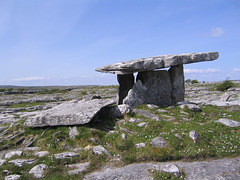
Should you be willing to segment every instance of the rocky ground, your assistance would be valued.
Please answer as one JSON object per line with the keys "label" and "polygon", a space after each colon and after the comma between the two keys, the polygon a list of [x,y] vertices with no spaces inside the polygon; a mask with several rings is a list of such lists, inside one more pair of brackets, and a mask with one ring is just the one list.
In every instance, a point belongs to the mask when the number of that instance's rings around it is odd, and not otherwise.
{"label": "rocky ground", "polygon": [[37,114],[46,113],[64,103],[75,102],[85,102],[82,100],[90,100],[94,96],[98,99],[99,94],[103,100],[116,100],[117,86],[95,86],[72,88],[51,89],[45,90],[37,89],[25,91],[11,90],[13,92],[0,92],[0,179],[30,179],[34,178],[57,179],[159,179],[169,178],[188,179],[240,179],[239,147],[240,139],[240,84],[237,80],[235,86],[225,91],[216,91],[215,87],[216,83],[206,83],[186,84],[185,102],[181,102],[177,106],[161,107],[149,104],[139,106],[121,118],[109,118],[76,126],[61,126],[34,128],[26,127],[26,122]]}

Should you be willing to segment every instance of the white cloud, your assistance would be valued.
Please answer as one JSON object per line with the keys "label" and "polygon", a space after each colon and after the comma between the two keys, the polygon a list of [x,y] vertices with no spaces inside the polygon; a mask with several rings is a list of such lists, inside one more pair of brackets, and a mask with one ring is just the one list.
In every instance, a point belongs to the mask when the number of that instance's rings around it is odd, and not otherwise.
{"label": "white cloud", "polygon": [[238,72],[240,72],[240,68],[234,68],[233,71]]}
{"label": "white cloud", "polygon": [[187,73],[209,73],[220,72],[220,70],[218,69],[212,69],[208,68],[210,69],[184,69],[184,72]]}
{"label": "white cloud", "polygon": [[26,77],[24,78],[18,78],[11,80],[14,81],[33,81],[44,80],[48,80],[51,78],[43,77]]}
{"label": "white cloud", "polygon": [[211,31],[211,36],[213,37],[217,37],[221,36],[225,34],[225,32],[222,28],[216,27],[218,28],[212,28]]}

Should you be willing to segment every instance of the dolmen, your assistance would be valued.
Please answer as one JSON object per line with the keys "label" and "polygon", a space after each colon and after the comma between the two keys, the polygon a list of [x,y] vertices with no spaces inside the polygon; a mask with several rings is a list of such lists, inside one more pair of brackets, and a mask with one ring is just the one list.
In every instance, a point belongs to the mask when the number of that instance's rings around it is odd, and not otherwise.
{"label": "dolmen", "polygon": [[[122,62],[112,64],[101,67],[96,69],[96,71],[100,72],[117,74],[117,79],[119,83],[118,94],[118,105],[124,104],[129,106],[131,109],[141,104],[154,104],[160,106],[168,106],[176,104],[177,102],[184,101],[185,88],[184,85],[184,71],[183,64],[195,63],[205,61],[213,61],[219,57],[219,52],[206,52],[204,53],[193,53],[174,55],[163,55]],[[138,73],[136,77],[136,83],[135,80],[134,73]],[[167,70],[159,70],[164,68],[170,68]]]}

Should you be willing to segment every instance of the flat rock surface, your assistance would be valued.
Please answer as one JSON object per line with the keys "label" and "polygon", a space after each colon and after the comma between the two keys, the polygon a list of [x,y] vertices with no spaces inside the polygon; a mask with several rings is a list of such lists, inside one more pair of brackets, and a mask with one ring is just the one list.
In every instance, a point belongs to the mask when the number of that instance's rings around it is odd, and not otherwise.
{"label": "flat rock surface", "polygon": [[182,64],[187,64],[196,62],[207,61],[211,61],[217,59],[219,55],[218,52],[208,52],[204,53],[192,53],[176,55],[162,55],[153,57],[143,58],[135,60],[121,62],[108,65],[96,69],[96,71],[108,73],[121,74],[128,74],[136,72],[153,70],[158,69],[174,66]]}
{"label": "flat rock surface", "polygon": [[228,119],[224,118],[222,118],[217,121],[217,122],[225,125],[231,127],[240,127],[240,122]]}
{"label": "flat rock surface", "polygon": [[[175,166],[182,169],[185,172],[187,180],[201,180],[206,179],[217,180],[221,179],[222,180],[238,180],[240,177],[239,171],[240,165],[240,157],[230,159],[226,158],[217,160],[208,161],[190,162],[181,162],[159,163],[149,163],[133,164],[118,168],[106,168],[100,172],[95,172],[85,176],[84,180],[102,180],[106,179],[110,180],[119,179],[125,179],[152,180],[152,176],[150,174],[148,170],[157,169],[168,171],[172,170]],[[166,168],[169,167],[170,169]]]}
{"label": "flat rock surface", "polygon": [[89,100],[73,101],[65,102],[48,110],[40,112],[35,116],[31,117],[28,118],[25,124],[29,127],[40,127],[49,126],[68,125],[78,125],[85,124],[91,121],[96,114],[104,107],[110,105],[114,103],[114,101],[109,99],[105,100],[101,99],[92,99],[94,100]]}

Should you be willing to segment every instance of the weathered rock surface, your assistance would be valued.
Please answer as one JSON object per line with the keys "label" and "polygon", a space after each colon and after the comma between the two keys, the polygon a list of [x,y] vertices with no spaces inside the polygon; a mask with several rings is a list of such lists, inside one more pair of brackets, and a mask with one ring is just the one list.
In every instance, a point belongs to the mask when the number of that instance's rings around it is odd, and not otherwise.
{"label": "weathered rock surface", "polygon": [[135,72],[148,71],[179,65],[183,64],[187,64],[196,62],[207,61],[211,61],[217,59],[219,55],[218,52],[208,52],[206,53],[194,53],[175,55],[162,55],[153,57],[145,58],[134,60],[122,62],[117,63],[104,66],[100,68],[97,68],[96,71],[108,73],[121,74],[130,74]]}
{"label": "weathered rock surface", "polygon": [[35,163],[37,160],[35,159],[14,159],[16,160],[12,160],[8,162],[11,163],[15,165],[15,166],[22,167],[22,166]]}
{"label": "weathered rock surface", "polygon": [[141,80],[143,87],[146,87],[147,91],[145,91],[144,96],[144,103],[157,105],[164,106],[172,105],[172,89],[170,76],[169,72],[165,70],[160,70],[162,71],[153,71],[139,72],[137,76],[137,80]]}
{"label": "weathered rock surface", "polygon": [[59,153],[54,155],[55,159],[62,159],[76,157],[80,155],[74,152],[62,152],[64,153]]}
{"label": "weathered rock surface", "polygon": [[161,137],[157,137],[153,139],[152,138],[151,144],[153,147],[157,147],[162,148],[167,146],[167,144],[165,140]]}
{"label": "weathered rock surface", "polygon": [[235,180],[239,179],[240,157],[235,158],[231,159],[226,158],[217,160],[207,161],[187,162],[183,162],[177,161],[179,162],[159,163],[149,163],[133,164],[122,167],[116,168],[106,168],[100,172],[94,172],[85,176],[84,180],[102,180],[106,179],[110,180],[119,179],[129,179],[148,180],[152,180],[152,177],[148,170],[155,169],[171,171],[172,173],[177,172],[177,168],[181,168],[186,175],[186,180],[204,180],[202,179],[220,180],[218,179],[226,180],[228,179]]}
{"label": "weathered rock surface", "polygon": [[82,172],[86,170],[88,167],[90,163],[91,162],[84,162],[86,163],[72,164],[67,166],[70,168],[77,168],[69,171],[68,172],[69,175],[74,175]]}
{"label": "weathered rock surface", "polygon": [[41,164],[34,166],[29,172],[29,174],[34,174],[32,175],[36,178],[40,178],[44,177],[44,170],[48,168],[49,167],[45,164]]}
{"label": "weathered rock surface", "polygon": [[49,126],[70,125],[79,125],[89,123],[96,115],[102,108],[110,105],[114,103],[114,101],[112,100],[93,99],[88,101],[86,100],[65,102],[51,109],[41,112],[40,112],[33,117],[30,117],[26,120],[25,125],[29,127],[40,127]]}
{"label": "weathered rock surface", "polygon": [[236,121],[224,118],[222,118],[217,121],[217,122],[225,125],[231,127],[240,127],[240,122],[238,121]]}
{"label": "weathered rock surface", "polygon": [[172,66],[168,71],[170,75],[172,91],[171,92],[172,104],[176,104],[176,103],[184,100],[185,90],[185,83],[184,76],[183,65],[179,65],[175,66]]}

